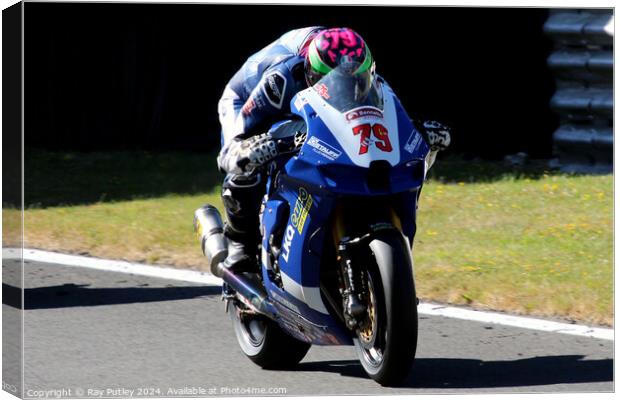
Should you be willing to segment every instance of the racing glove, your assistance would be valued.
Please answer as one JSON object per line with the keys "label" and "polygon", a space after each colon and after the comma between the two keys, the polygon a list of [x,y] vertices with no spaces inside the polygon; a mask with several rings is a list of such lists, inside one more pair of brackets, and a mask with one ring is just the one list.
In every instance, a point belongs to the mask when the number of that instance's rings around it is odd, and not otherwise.
{"label": "racing glove", "polygon": [[240,174],[252,171],[274,159],[278,154],[276,143],[270,134],[266,133],[254,136],[247,139],[235,139],[219,153],[217,161],[220,168],[227,173]]}
{"label": "racing glove", "polygon": [[437,151],[444,150],[450,145],[451,139],[450,132],[450,128],[436,121],[429,120],[423,123],[424,130],[427,143],[432,151]]}

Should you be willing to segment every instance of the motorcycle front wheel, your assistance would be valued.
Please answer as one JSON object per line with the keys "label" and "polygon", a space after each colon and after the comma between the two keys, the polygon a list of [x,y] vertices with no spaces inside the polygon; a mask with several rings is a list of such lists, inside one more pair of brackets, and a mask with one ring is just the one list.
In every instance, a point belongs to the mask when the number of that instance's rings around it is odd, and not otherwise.
{"label": "motorcycle front wheel", "polygon": [[285,333],[275,322],[264,316],[244,314],[236,305],[230,304],[228,310],[233,326],[237,340],[244,354],[256,364],[265,369],[290,369],[296,366],[303,358],[311,347],[310,343],[301,342]]}
{"label": "motorcycle front wheel", "polygon": [[418,329],[417,318],[416,297],[411,258],[408,247],[398,231],[380,233],[369,245],[374,261],[369,263],[364,270],[367,299],[366,303],[367,307],[365,320],[353,339],[356,352],[365,371],[372,379],[385,386],[399,385],[409,373],[413,363],[417,346],[417,333]]}

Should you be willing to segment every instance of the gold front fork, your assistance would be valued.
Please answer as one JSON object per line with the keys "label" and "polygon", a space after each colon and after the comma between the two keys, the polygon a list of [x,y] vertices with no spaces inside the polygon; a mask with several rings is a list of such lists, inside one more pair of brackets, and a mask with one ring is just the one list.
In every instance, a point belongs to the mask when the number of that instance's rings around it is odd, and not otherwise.
{"label": "gold front fork", "polygon": [[[352,218],[355,216],[347,216],[343,202],[338,202],[335,207],[332,220],[332,238],[336,249],[343,238],[351,233],[347,231],[347,225],[346,223],[347,217]],[[402,232],[402,226],[400,218],[391,206],[387,211],[389,220],[398,230]],[[372,213],[372,210],[368,211]]]}

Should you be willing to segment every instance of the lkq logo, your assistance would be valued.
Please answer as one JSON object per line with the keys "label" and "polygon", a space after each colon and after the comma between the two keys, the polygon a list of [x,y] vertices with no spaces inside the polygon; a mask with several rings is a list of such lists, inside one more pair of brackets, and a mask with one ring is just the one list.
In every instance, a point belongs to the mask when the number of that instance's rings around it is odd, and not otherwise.
{"label": "lkq logo", "polygon": [[282,248],[283,250],[282,256],[287,263],[289,258],[290,253],[290,249],[292,242],[292,240],[295,234],[295,230],[292,225],[289,224],[286,229]]}
{"label": "lkq logo", "polygon": [[287,227],[284,236],[282,247],[282,256],[285,261],[288,262],[290,254],[290,249],[294,238],[297,232],[301,234],[305,225],[309,212],[313,203],[313,198],[307,191],[305,188],[301,187],[291,216],[289,225]]}

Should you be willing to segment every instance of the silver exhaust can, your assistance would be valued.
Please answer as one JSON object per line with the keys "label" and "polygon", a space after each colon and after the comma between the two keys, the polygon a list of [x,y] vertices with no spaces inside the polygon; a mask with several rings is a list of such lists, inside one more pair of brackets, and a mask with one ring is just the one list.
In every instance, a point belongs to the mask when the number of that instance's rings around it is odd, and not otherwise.
{"label": "silver exhaust can", "polygon": [[194,230],[198,239],[201,244],[202,251],[207,259],[212,274],[216,276],[221,277],[218,266],[219,263],[225,260],[228,254],[228,243],[223,230],[224,226],[219,211],[213,206],[207,204],[195,211],[194,220]]}

